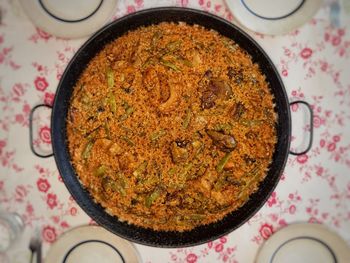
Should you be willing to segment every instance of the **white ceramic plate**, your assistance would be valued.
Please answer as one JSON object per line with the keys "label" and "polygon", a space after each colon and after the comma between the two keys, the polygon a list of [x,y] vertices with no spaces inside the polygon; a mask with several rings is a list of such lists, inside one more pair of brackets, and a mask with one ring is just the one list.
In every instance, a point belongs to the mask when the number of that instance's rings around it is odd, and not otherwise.
{"label": "white ceramic plate", "polygon": [[243,26],[253,31],[265,34],[273,35],[284,34],[289,32],[299,27],[311,19],[322,5],[322,0],[262,0],[226,0],[227,5],[236,20]]}
{"label": "white ceramic plate", "polygon": [[97,226],[82,226],[73,229],[63,234],[51,247],[45,259],[44,263],[74,263],[78,262],[91,263],[118,263],[129,262],[134,263],[141,262],[140,257],[135,247],[129,242],[115,235],[101,227]]}
{"label": "white ceramic plate", "polygon": [[60,37],[69,38],[77,38],[89,35],[93,33],[103,26],[113,14],[116,6],[117,0],[35,0],[19,0],[25,12],[35,25],[47,32]]}
{"label": "white ceramic plate", "polygon": [[350,249],[347,245],[344,240],[340,238],[337,234],[329,230],[324,226],[320,224],[307,224],[302,223],[298,224],[293,224],[286,227],[277,232],[266,241],[260,249],[256,257],[255,263],[305,263],[346,263],[350,262]]}

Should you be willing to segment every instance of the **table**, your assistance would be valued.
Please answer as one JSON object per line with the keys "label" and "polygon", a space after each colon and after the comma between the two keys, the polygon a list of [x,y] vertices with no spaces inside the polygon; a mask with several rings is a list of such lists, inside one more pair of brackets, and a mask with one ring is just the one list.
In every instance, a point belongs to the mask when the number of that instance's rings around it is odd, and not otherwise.
{"label": "table", "polygon": [[[240,228],[228,235],[200,246],[175,249],[162,249],[136,245],[144,262],[252,262],[260,245],[276,231],[289,224],[296,222],[318,222],[324,224],[339,234],[350,244],[350,81],[349,73],[350,63],[350,20],[346,10],[342,9],[340,16],[340,27],[332,27],[330,23],[329,6],[325,5],[312,20],[302,27],[286,35],[273,37],[249,32],[267,52],[275,64],[284,82],[290,101],[301,99],[310,103],[314,111],[314,136],[312,149],[306,154],[297,157],[290,154],[285,170],[277,187],[262,209]],[[74,201],[63,184],[53,158],[41,159],[33,155],[29,146],[28,116],[31,108],[40,103],[52,103],[59,80],[69,60],[86,39],[69,40],[57,38],[38,29],[27,18],[16,1],[0,1],[2,17],[0,29],[0,209],[18,212],[23,218],[27,228],[22,243],[17,245],[9,255],[13,262],[28,262],[27,241],[35,227],[39,227],[44,243],[44,255],[50,246],[62,233],[75,226],[94,223]],[[232,21],[233,17],[227,9],[223,0],[201,0],[195,1],[179,0],[146,1],[140,0],[119,1],[114,19],[138,10],[157,6],[172,5],[197,8],[211,12]],[[293,146],[301,143],[307,132],[303,124],[307,118],[301,109],[296,106],[292,108],[293,122]],[[50,124],[48,118],[44,117],[36,133],[36,143],[50,148]]]}

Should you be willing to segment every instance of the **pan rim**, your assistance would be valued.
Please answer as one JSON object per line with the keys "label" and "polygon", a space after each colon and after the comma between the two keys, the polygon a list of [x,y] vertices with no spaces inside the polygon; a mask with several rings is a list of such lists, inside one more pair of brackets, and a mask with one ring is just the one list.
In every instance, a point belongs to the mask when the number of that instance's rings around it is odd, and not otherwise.
{"label": "pan rim", "polygon": [[[67,189],[87,215],[94,219],[100,225],[115,234],[133,242],[144,245],[167,248],[194,246],[199,245],[218,238],[229,233],[237,229],[245,223],[261,209],[277,185],[286,164],[290,145],[291,123],[291,116],[289,107],[287,94],[280,76],[278,72],[270,58],[257,42],[241,29],[227,21],[215,15],[202,11],[190,8],[170,7],[160,7],[139,11],[120,18],[102,28],[87,40],[79,49],[67,65],[65,70],[58,85],[52,111],[51,121],[52,129],[51,127],[52,144],[55,161]],[[276,80],[280,87],[280,92],[286,106],[283,110],[285,111],[284,116],[288,120],[282,120],[287,122],[283,137],[278,139],[283,141],[283,152],[279,155],[283,155],[277,168],[277,174],[273,179],[272,185],[268,188],[259,204],[260,205],[250,207],[248,214],[244,219],[230,227],[216,233],[207,234],[206,237],[196,240],[186,239],[193,230],[203,231],[208,231],[206,226],[196,228],[192,230],[183,232],[178,232],[174,237],[177,241],[160,239],[163,243],[156,242],[154,238],[146,240],[143,234],[143,238],[131,236],[131,234],[121,233],[116,230],[116,226],[112,227],[107,211],[104,212],[107,218],[101,217],[97,217],[92,213],[97,209],[95,205],[91,210],[91,200],[83,200],[87,198],[82,194],[86,191],[82,185],[78,194],[72,186],[73,182],[72,177],[74,174],[77,178],[74,168],[72,173],[72,165],[69,159],[67,161],[67,151],[62,150],[62,147],[67,146],[65,132],[62,128],[62,123],[65,119],[62,122],[62,112],[59,111],[60,104],[69,103],[68,101],[61,101],[60,95],[65,88],[65,80],[69,77],[70,71],[76,62],[78,58],[94,41],[98,41],[101,35],[119,24],[124,23],[139,17],[162,12],[170,12],[177,13],[181,12],[183,17],[188,14],[196,15],[218,21],[218,23],[230,28],[247,40],[256,48],[272,71]],[[156,231],[129,225],[138,231],[144,231],[156,235],[160,233],[170,234],[174,232],[160,231]],[[210,24],[204,27],[210,28]],[[180,19],[173,22],[182,21]],[[244,207],[248,202],[241,206]],[[125,33],[130,30],[124,30]]]}

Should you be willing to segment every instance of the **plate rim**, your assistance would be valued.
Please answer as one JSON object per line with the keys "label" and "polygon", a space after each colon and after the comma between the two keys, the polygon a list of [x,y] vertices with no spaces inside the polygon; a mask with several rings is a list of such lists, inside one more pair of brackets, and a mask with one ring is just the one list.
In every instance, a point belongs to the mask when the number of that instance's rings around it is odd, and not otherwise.
{"label": "plate rim", "polygon": [[[61,234],[50,246],[44,258],[44,262],[56,263],[61,263],[61,258],[53,257],[63,251],[60,245],[64,247],[64,251],[69,251],[70,248],[86,239],[85,237],[81,237],[78,235],[74,235],[78,232],[79,233],[88,231],[87,235],[93,235],[90,237],[94,240],[103,241],[103,243],[107,243],[113,246],[123,258],[125,248],[118,247],[118,242],[124,243],[130,250],[129,252],[133,254],[137,260],[137,262],[143,262],[140,253],[137,249],[135,245],[131,242],[112,233],[101,226],[97,225],[90,225],[86,224],[73,227]],[[66,241],[73,235],[73,240],[69,242]],[[106,235],[110,237],[102,237],[98,235]],[[62,260],[64,256],[62,253]]]}
{"label": "plate rim", "polygon": [[37,27],[48,33],[60,38],[77,39],[90,36],[104,26],[113,16],[117,8],[118,0],[102,0],[96,11],[83,19],[73,20],[72,21],[58,18],[45,10],[41,4],[41,1],[37,0],[17,0],[23,12],[36,28]]}
{"label": "plate rim", "polygon": [[255,257],[255,263],[259,263],[268,262],[275,253],[281,244],[293,239],[300,237],[307,237],[316,239],[322,243],[326,244],[331,251],[336,257],[338,263],[345,263],[346,259],[350,259],[350,247],[342,237],[336,232],[325,225],[320,223],[309,223],[299,222],[297,223],[293,223],[277,231],[262,244],[259,249]]}
{"label": "plate rim", "polygon": [[225,0],[228,9],[233,16],[233,20],[242,27],[250,31],[257,33],[269,35],[280,35],[287,34],[292,31],[300,27],[304,24],[308,22],[318,11],[322,7],[323,1],[321,0],[304,1],[301,7],[296,10],[295,12],[291,12],[288,16],[277,19],[265,19],[255,15],[247,9],[243,3],[243,0]]}

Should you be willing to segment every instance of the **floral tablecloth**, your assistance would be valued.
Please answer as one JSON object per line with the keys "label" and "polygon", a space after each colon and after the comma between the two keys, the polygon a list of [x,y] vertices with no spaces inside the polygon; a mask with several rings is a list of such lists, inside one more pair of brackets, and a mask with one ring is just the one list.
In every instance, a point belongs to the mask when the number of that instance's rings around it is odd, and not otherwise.
{"label": "floral tablecloth", "polygon": [[[244,225],[227,236],[199,246],[175,249],[159,249],[136,244],[143,262],[252,262],[260,245],[276,231],[290,223],[299,222],[320,222],[337,232],[350,244],[350,80],[350,20],[344,7],[341,11],[337,27],[331,25],[329,0],[312,20],[302,27],[286,35],[273,37],[249,32],[261,45],[271,57],[283,79],[290,100],[303,99],[312,105],[314,112],[314,137],[312,150],[298,157],[290,155],[286,167],[279,184],[262,209]],[[35,227],[39,227],[44,241],[44,255],[55,240],[64,232],[75,226],[92,223],[91,219],[84,213],[69,194],[59,175],[53,158],[41,159],[33,155],[29,146],[28,116],[31,108],[40,103],[52,103],[57,85],[66,65],[75,52],[86,39],[72,40],[57,38],[38,29],[27,18],[16,1],[1,0],[0,43],[0,209],[18,212],[22,217],[27,227],[22,242],[18,244],[9,255],[12,262],[25,262],[28,257],[27,242]],[[200,0],[196,1],[180,0],[147,1],[139,0],[120,0],[113,19],[138,10],[158,6],[186,6],[208,11],[231,21],[234,19],[222,0]],[[296,105],[292,109],[293,117],[293,146],[299,143],[307,132],[300,123],[305,119]],[[35,144],[49,147],[51,142],[49,119],[44,117],[35,133]]]}

